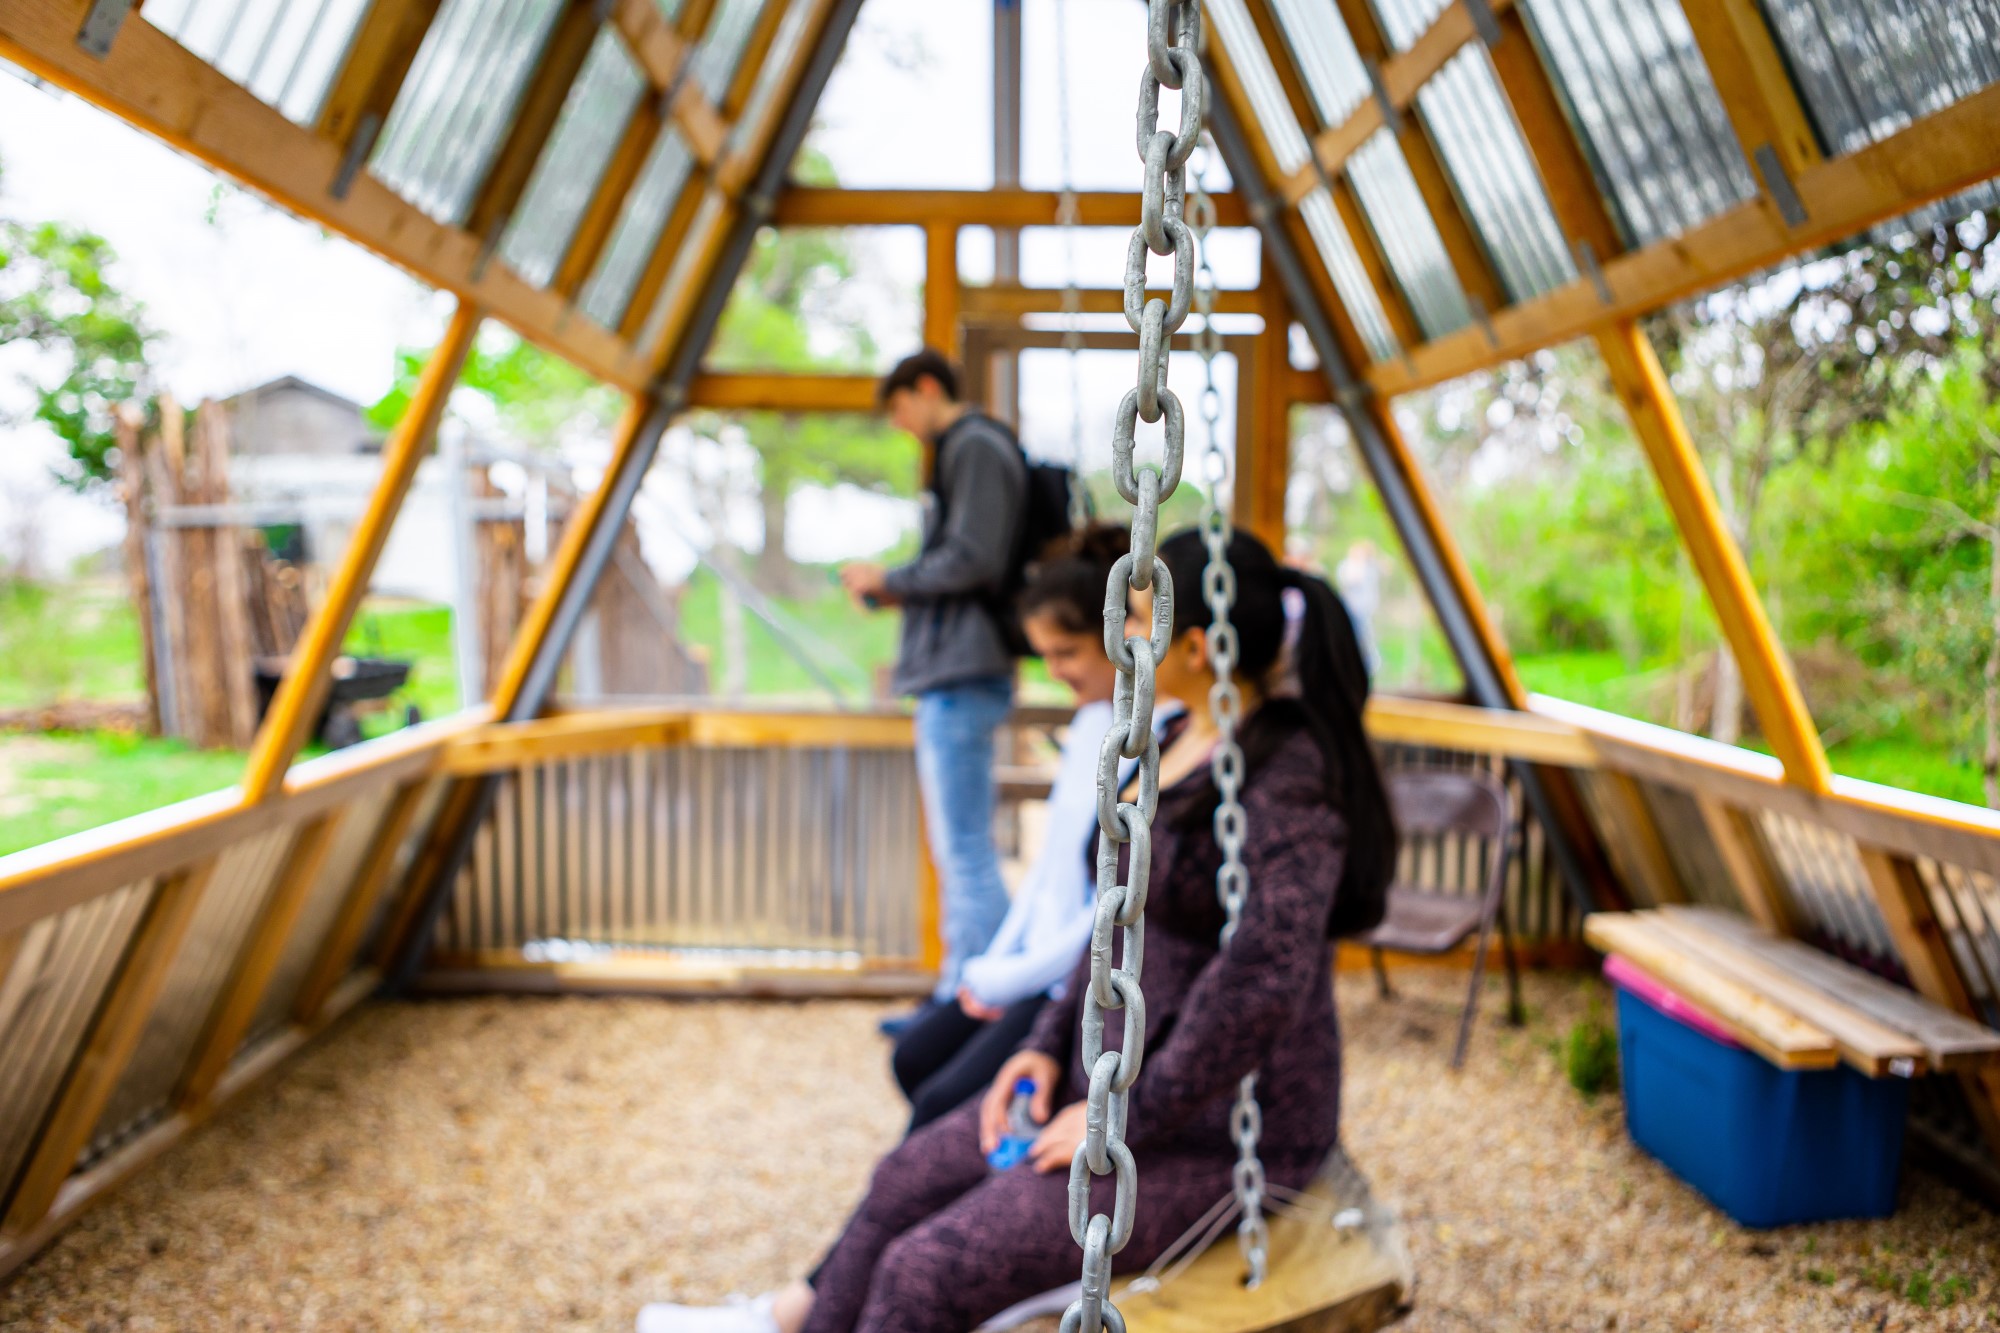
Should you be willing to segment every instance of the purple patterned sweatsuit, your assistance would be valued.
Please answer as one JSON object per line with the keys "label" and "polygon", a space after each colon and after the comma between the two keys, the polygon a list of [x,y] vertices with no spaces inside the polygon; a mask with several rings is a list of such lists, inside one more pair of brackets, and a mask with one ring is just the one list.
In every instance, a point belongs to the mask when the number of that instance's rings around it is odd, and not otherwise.
{"label": "purple patterned sweatsuit", "polygon": [[[1294,733],[1248,778],[1242,795],[1249,830],[1243,853],[1251,885],[1242,923],[1227,952],[1217,949],[1223,915],[1213,887],[1220,856],[1207,817],[1189,815],[1206,770],[1163,792],[1154,828],[1143,983],[1147,1001],[1147,1055],[1131,1093],[1127,1138],[1138,1167],[1138,1213],[1131,1241],[1115,1262],[1120,1273],[1144,1268],[1228,1191],[1234,1154],[1226,1125],[1239,1078],[1256,1068],[1263,1115],[1262,1153],[1270,1181],[1298,1190],[1312,1179],[1337,1140],[1340,1048],[1332,994],[1327,920],[1344,862],[1347,827],[1323,794],[1321,755],[1308,736]],[[866,1196],[822,1265],[807,1333],[963,1333],[1019,1300],[1076,1280],[1081,1258],[1067,1225],[1067,1172],[991,1171],[978,1149],[976,1098],[913,1134],[878,1165]],[[1078,1047],[1079,1003],[1088,976],[1085,958],[1060,999],[1046,1006],[1026,1043],[1068,1066],[1056,1106],[1081,1099],[1087,1083]],[[1110,1212],[1111,1176],[1093,1184],[1093,1209]],[[1115,1049],[1122,1037],[1115,1013],[1106,1021],[1106,1047]]]}

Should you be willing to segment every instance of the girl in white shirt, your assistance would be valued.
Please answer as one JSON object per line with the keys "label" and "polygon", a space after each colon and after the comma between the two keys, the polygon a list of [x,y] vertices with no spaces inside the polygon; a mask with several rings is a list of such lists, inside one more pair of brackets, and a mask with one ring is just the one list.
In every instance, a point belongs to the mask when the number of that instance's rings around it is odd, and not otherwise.
{"label": "girl in white shirt", "polygon": [[956,1001],[936,1003],[920,1013],[897,1038],[891,1067],[912,1106],[912,1131],[984,1091],[998,1069],[1026,1035],[1044,1003],[1060,989],[1091,936],[1095,887],[1089,848],[1096,828],[1096,770],[1101,742],[1110,725],[1115,672],[1103,649],[1103,599],[1110,568],[1130,546],[1125,529],[1092,524],[1069,537],[1033,567],[1017,605],[1025,633],[1052,677],[1073,691],[1077,705],[1063,744],[1059,767],[1048,798],[1045,842],[988,950],[964,964]]}

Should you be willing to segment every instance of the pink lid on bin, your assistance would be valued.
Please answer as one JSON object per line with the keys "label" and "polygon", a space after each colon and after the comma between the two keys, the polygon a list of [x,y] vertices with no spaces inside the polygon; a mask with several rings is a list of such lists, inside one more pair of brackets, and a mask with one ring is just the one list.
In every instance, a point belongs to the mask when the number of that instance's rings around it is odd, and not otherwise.
{"label": "pink lid on bin", "polygon": [[1621,955],[1607,955],[1603,969],[1606,979],[1667,1016],[1726,1046],[1739,1048],[1743,1045],[1722,1022]]}

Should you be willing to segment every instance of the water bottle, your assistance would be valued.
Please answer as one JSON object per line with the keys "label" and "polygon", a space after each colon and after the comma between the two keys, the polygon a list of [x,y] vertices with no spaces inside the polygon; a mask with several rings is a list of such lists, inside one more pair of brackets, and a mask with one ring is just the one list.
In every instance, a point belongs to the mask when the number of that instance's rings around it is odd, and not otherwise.
{"label": "water bottle", "polygon": [[1026,1159],[1030,1148],[1040,1133],[1040,1127],[1034,1121],[1031,1108],[1036,1086],[1032,1079],[1020,1078],[1015,1084],[1007,1118],[1007,1131],[986,1159],[994,1170],[1007,1170]]}

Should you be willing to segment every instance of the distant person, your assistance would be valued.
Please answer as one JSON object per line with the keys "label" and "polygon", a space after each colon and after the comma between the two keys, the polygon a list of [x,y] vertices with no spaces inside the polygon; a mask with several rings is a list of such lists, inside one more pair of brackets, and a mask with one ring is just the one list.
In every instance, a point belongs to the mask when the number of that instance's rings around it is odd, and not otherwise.
{"label": "distant person", "polygon": [[1352,543],[1336,567],[1333,581],[1352,617],[1365,662],[1372,675],[1380,669],[1380,656],[1376,632],[1376,623],[1381,604],[1383,573],[1383,559],[1374,544],[1365,537]]}
{"label": "distant person", "polygon": [[1072,691],[1077,706],[1068,727],[1049,797],[1043,845],[989,948],[964,962],[955,1003],[934,1005],[899,1036],[892,1059],[893,1073],[912,1106],[912,1132],[988,1089],[998,1069],[1026,1037],[1044,1004],[1064,994],[1064,983],[1088,942],[1093,922],[1095,891],[1092,845],[1097,828],[1096,779],[1099,752],[1112,720],[1111,698],[1117,674],[1104,650],[1103,601],[1112,566],[1129,548],[1129,534],[1122,528],[1100,524],[1075,533],[1033,565],[1016,606],[1023,630],[1052,677]]}
{"label": "distant person", "polygon": [[[932,852],[942,880],[944,953],[935,1000],[955,1002],[965,961],[985,951],[1009,908],[994,837],[994,733],[1012,709],[1015,650],[1006,601],[1024,556],[1021,549],[1029,470],[1018,439],[1006,425],[960,399],[958,373],[941,353],[927,347],[898,363],[878,385],[878,400],[891,424],[915,437],[922,445],[926,508],[919,554],[904,566],[852,563],[839,572],[848,593],[865,607],[900,606],[904,618],[891,688],[914,697],[918,775]],[[914,1015],[883,1023],[890,1036],[906,1027]]]}

